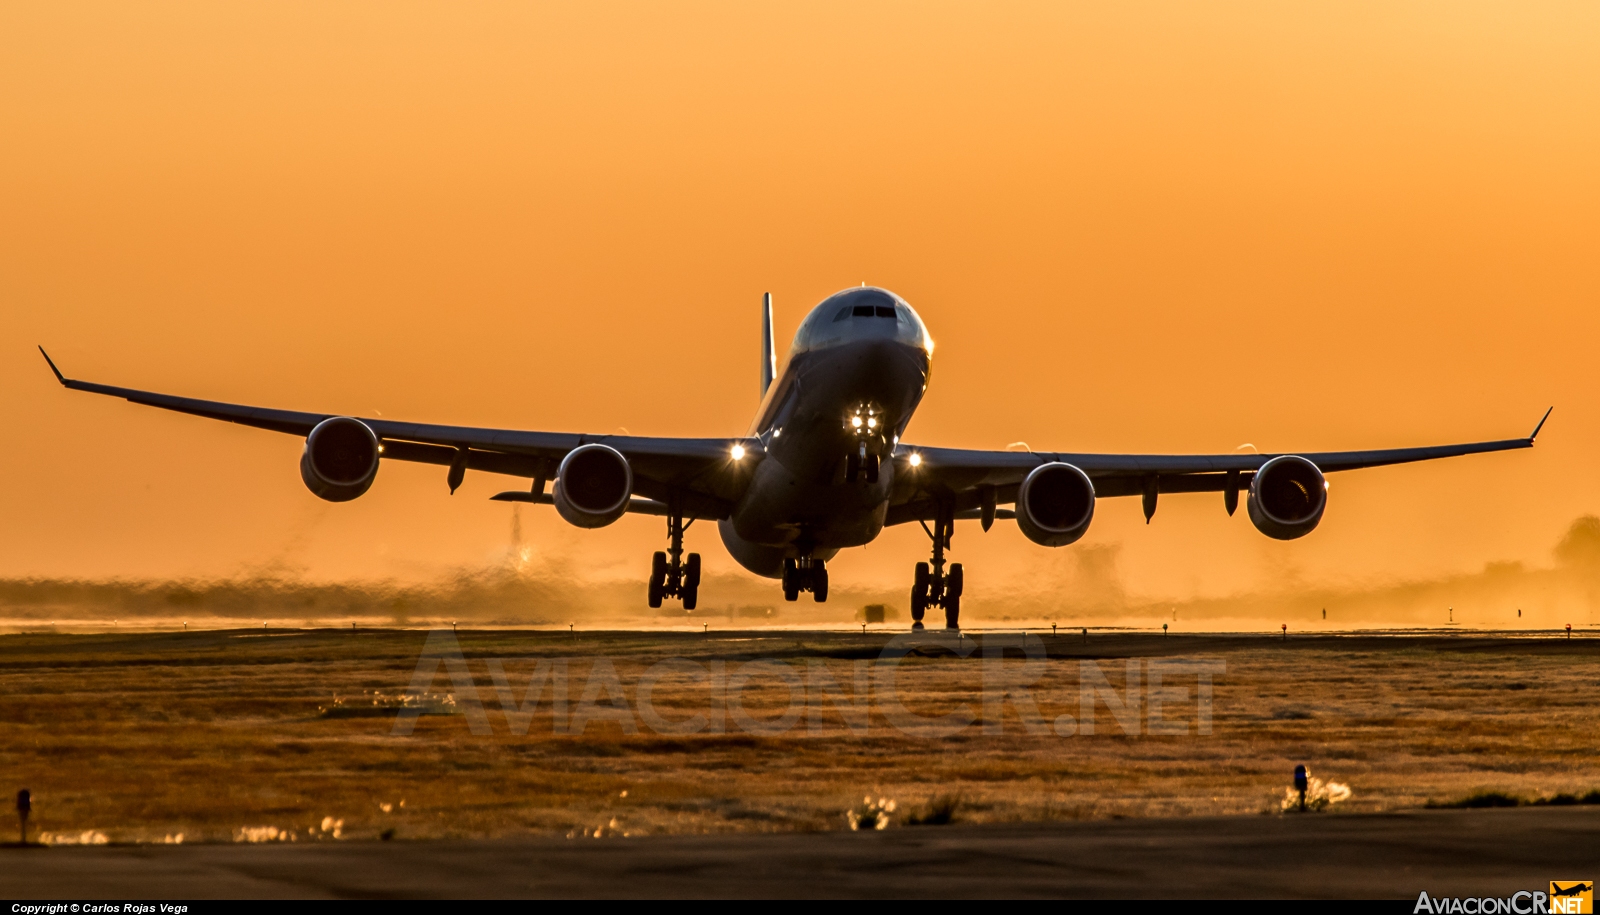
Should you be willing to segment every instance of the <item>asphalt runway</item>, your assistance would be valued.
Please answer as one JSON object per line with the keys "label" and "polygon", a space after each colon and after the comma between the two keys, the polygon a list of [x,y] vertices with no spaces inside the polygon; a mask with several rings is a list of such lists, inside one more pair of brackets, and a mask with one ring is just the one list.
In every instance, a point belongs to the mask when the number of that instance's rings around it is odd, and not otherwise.
{"label": "asphalt runway", "polygon": [[1590,880],[1600,872],[1600,807],[1430,810],[1382,814],[1220,817],[898,828],[878,833],[845,832],[496,841],[19,848],[0,849],[0,898],[68,901],[239,898],[777,897],[923,898],[982,897],[1155,898],[1384,898],[1414,900],[1423,889],[1433,896],[1507,896],[1519,890],[1546,890],[1550,880]]}

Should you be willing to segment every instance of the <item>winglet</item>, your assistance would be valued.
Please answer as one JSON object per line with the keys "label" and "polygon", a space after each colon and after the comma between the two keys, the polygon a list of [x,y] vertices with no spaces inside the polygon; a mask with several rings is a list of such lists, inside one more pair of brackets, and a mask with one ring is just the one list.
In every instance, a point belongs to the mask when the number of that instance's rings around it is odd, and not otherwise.
{"label": "winglet", "polygon": [[1535,440],[1550,414],[1554,410],[1552,405],[1546,412],[1528,438],[1530,443]]}
{"label": "winglet", "polygon": [[66,385],[68,381],[53,362],[41,345],[39,349],[44,358],[60,383]]}

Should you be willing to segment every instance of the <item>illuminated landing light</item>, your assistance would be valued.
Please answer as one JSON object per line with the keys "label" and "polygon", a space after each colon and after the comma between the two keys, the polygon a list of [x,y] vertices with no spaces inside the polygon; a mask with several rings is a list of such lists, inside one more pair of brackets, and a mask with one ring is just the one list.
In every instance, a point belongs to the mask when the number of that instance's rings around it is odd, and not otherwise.
{"label": "illuminated landing light", "polygon": [[913,453],[909,456],[908,461],[909,465],[914,468],[919,467],[922,462],[920,454]]}
{"label": "illuminated landing light", "polygon": [[735,444],[731,450],[731,456],[734,461],[741,461],[745,455],[745,448],[741,445]]}
{"label": "illuminated landing light", "polygon": [[867,420],[867,426],[870,430],[876,428],[877,423],[877,419],[874,417],[869,417]]}
{"label": "illuminated landing light", "polygon": [[853,417],[852,418],[851,423],[853,427],[858,429],[862,426],[863,422],[862,418],[858,415]]}

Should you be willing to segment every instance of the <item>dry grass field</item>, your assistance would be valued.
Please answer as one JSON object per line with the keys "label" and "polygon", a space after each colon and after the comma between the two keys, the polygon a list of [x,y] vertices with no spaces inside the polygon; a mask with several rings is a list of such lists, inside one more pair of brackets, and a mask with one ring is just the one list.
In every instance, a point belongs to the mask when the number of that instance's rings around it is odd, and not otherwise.
{"label": "dry grass field", "polygon": [[[439,661],[426,706],[445,713],[400,719],[382,709],[411,684],[429,633],[400,630],[229,631],[158,634],[0,635],[0,788],[33,790],[35,835],[120,842],[224,841],[277,836],[303,842],[359,839],[515,836],[532,832],[573,836],[846,829],[849,810],[876,823],[863,798],[895,802],[883,818],[889,829],[917,820],[977,822],[1275,812],[1297,762],[1354,791],[1335,811],[1404,808],[1494,790],[1529,798],[1600,788],[1600,650],[1594,637],[1457,633],[1276,637],[1066,633],[1041,639],[1049,658],[1026,662],[1015,648],[999,658],[1000,635],[924,644],[892,666],[876,664],[890,634],[792,633],[460,632],[456,637],[483,715]],[[857,672],[889,674],[906,711],[923,717],[967,710],[980,721],[938,736],[905,733],[875,678],[869,719],[845,718],[834,701],[855,695]],[[549,689],[530,718],[518,710],[534,671],[559,673],[564,659],[568,714],[553,716]],[[1081,701],[1086,659],[1125,708],[1123,727],[1103,701],[1096,704],[1094,734],[1083,734]],[[1198,660],[1214,665],[1210,734],[1200,734],[1197,675],[1169,662]],[[1163,720],[1187,733],[1152,734],[1150,670],[1164,670]],[[997,702],[1005,682],[1025,700]]]}

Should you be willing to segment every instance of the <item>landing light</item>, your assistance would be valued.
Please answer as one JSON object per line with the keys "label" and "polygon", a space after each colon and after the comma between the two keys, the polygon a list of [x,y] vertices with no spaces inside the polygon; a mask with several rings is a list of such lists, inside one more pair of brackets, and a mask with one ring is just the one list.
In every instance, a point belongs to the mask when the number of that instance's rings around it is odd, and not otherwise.
{"label": "landing light", "polygon": [[853,417],[852,418],[851,423],[854,428],[859,428],[862,426],[863,422],[862,418],[858,415]]}
{"label": "landing light", "polygon": [[735,444],[731,450],[731,456],[734,461],[742,460],[745,455],[745,448],[741,445]]}
{"label": "landing light", "polygon": [[914,468],[920,466],[922,460],[920,454],[913,453],[909,456],[908,461],[909,465]]}
{"label": "landing light", "polygon": [[875,428],[877,424],[877,421],[875,417],[869,417],[867,421],[867,427],[870,429]]}

